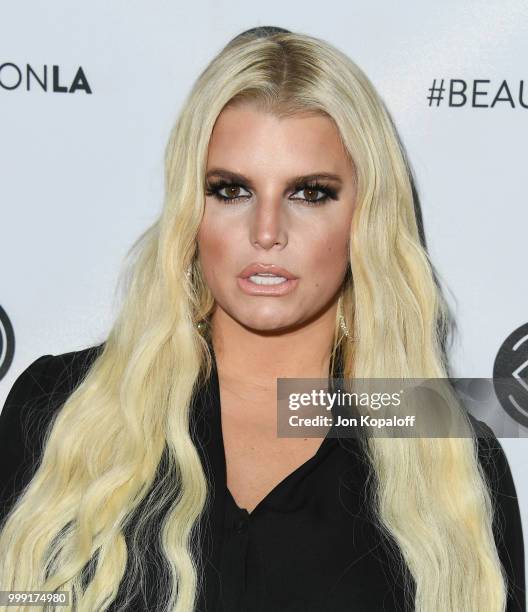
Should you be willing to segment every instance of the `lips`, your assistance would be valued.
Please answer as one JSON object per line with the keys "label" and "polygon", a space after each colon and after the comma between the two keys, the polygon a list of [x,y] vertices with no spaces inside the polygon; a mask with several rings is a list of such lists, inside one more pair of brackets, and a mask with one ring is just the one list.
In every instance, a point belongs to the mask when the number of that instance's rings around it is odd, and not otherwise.
{"label": "lips", "polygon": [[252,263],[242,270],[240,274],[240,278],[247,278],[253,275],[261,273],[266,274],[272,274],[283,277],[290,280],[296,279],[297,277],[284,268],[281,267],[274,264]]}

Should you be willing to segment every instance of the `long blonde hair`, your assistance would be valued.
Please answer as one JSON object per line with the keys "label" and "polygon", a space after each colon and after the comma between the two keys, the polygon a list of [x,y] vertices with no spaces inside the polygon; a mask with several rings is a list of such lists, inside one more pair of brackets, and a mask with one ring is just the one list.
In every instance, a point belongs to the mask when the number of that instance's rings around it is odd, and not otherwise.
{"label": "long blonde hair", "polygon": [[[150,501],[138,525],[144,524],[156,505],[171,504],[161,528],[161,542],[171,581],[160,589],[160,610],[187,612],[194,609],[202,569],[194,549],[196,524],[206,508],[208,489],[200,458],[189,432],[191,397],[211,372],[211,350],[195,323],[208,318],[214,298],[203,280],[196,251],[196,237],[204,208],[204,179],[209,141],[216,118],[227,104],[246,102],[282,117],[302,112],[322,113],[334,121],[357,172],[357,206],[350,231],[350,276],[344,284],[339,306],[357,342],[340,333],[337,317],[334,349],[342,350],[345,377],[445,377],[447,373],[442,343],[448,324],[448,310],[435,282],[432,267],[419,236],[409,167],[386,108],[367,77],[349,57],[325,41],[298,33],[281,33],[264,38],[241,37],[227,45],[201,73],[184,104],[166,146],[165,202],[159,218],[135,243],[126,280],[123,303],[103,349],[59,411],[46,436],[42,463],[11,511],[0,535],[0,588],[73,591],[78,611],[104,610],[116,596],[122,578],[129,593],[133,592],[132,577],[123,576],[129,554],[141,568],[141,553],[132,536],[128,549],[123,530],[151,487],[166,445],[168,452],[167,478],[161,494]],[[505,611],[507,586],[492,533],[492,505],[473,437],[454,438],[403,439],[371,438],[364,445],[375,479],[374,512],[381,530],[396,542],[415,582],[414,604],[417,612]],[[83,569],[89,562],[95,566],[89,584],[83,585]]]}

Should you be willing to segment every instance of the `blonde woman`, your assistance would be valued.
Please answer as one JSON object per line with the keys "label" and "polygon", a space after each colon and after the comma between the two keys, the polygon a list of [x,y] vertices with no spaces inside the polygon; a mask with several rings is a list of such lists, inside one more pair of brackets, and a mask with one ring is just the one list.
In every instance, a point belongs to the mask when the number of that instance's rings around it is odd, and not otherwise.
{"label": "blonde woman", "polygon": [[241,34],[221,51],[199,77],[181,111],[166,148],[166,197],[161,215],[136,244],[120,314],[104,343],[79,351],[36,359],[16,381],[2,412],[0,462],[4,522],[0,536],[0,589],[70,591],[75,610],[238,611],[344,611],[496,612],[525,610],[523,542],[517,497],[506,457],[489,428],[473,418],[465,421],[487,435],[443,438],[298,438],[277,436],[276,378],[446,377],[444,349],[449,318],[420,236],[408,166],[387,111],[369,80],[347,56],[323,40],[277,28],[258,28]]}

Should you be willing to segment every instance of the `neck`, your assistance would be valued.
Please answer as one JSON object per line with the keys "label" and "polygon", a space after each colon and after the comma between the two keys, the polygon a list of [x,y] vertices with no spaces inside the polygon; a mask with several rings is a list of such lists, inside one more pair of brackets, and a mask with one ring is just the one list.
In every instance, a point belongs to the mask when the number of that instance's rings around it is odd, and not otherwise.
{"label": "neck", "polygon": [[233,319],[222,310],[216,309],[211,319],[211,337],[219,378],[225,384],[233,384],[264,389],[275,388],[277,378],[326,378],[329,374],[332,347],[334,335],[336,306],[329,309],[320,317],[305,325],[283,333],[258,332],[245,327]]}

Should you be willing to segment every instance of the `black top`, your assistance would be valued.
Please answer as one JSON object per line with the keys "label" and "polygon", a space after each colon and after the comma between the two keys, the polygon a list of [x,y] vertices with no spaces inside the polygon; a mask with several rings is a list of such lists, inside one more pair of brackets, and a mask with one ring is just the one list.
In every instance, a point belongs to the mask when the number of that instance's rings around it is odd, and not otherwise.
{"label": "black top", "polygon": [[[206,473],[211,493],[210,505],[200,521],[200,555],[204,562],[203,581],[196,610],[202,612],[350,612],[411,611],[414,584],[396,545],[376,526],[370,513],[370,469],[357,440],[326,437],[315,454],[276,485],[251,513],[237,506],[226,485],[226,467],[220,416],[220,396],[216,366],[214,362],[212,376],[194,397],[192,411],[193,435]],[[71,392],[82,379],[86,367],[97,355],[103,345],[79,351],[40,357],[19,376],[9,394],[0,417],[0,520],[6,515],[21,490],[30,479],[39,464],[45,428]],[[500,557],[510,581],[507,612],[526,612],[523,536],[518,501],[508,462],[500,444],[487,425],[470,417],[482,437],[478,437],[479,458],[492,485],[492,497],[498,512],[494,521],[494,531]],[[158,610],[154,576],[160,581],[163,565],[159,547],[151,533],[144,536],[144,559],[148,577],[145,594],[138,591],[127,610]],[[404,579],[411,583],[411,602],[405,608]],[[116,610],[123,597],[122,588],[110,610]],[[153,487],[163,472],[163,457]],[[151,521],[154,526],[161,522],[161,515]]]}

